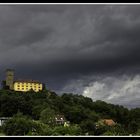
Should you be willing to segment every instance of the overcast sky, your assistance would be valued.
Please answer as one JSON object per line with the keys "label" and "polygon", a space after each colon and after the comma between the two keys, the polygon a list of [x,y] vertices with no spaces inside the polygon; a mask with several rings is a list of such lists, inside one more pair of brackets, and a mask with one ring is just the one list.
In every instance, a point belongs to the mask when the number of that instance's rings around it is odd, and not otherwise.
{"label": "overcast sky", "polygon": [[66,92],[69,93],[81,94],[89,97],[94,100],[103,100],[110,103],[123,105],[129,107],[140,107],[140,5],[104,5],[0,5],[0,78],[1,80],[5,79],[4,69],[10,68],[15,69],[15,79],[30,79],[39,80],[42,82],[46,83],[47,88],[57,92],[59,94]]}

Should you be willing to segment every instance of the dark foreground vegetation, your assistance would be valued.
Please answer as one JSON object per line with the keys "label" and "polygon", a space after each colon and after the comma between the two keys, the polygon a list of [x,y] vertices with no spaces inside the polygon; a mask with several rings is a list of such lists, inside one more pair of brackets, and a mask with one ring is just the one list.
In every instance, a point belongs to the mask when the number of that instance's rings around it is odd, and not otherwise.
{"label": "dark foreground vegetation", "polygon": [[[37,93],[32,91],[25,93],[6,90],[0,90],[0,117],[10,117],[10,119],[5,122],[0,128],[0,135],[38,135],[47,136],[54,135],[52,136],[63,135],[117,135],[140,135],[140,108],[137,108],[129,110],[122,106],[110,104],[103,101],[97,100],[99,101],[93,101],[92,99],[85,97],[81,95],[68,94],[64,93],[63,95],[59,96],[54,92],[49,91],[45,90],[41,92]],[[55,116],[59,114],[65,116],[65,120],[70,122],[68,125],[64,126],[64,124],[56,124],[55,120]],[[99,122],[103,119],[112,119],[115,123],[115,125],[111,126]]]}

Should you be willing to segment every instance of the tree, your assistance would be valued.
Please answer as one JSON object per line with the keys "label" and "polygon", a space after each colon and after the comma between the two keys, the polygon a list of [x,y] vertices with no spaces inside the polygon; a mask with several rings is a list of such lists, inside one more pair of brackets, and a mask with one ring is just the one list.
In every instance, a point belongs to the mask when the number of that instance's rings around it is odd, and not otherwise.
{"label": "tree", "polygon": [[139,127],[139,124],[134,120],[133,120],[129,123],[128,128],[129,133],[133,133],[132,134],[136,133]]}
{"label": "tree", "polygon": [[2,89],[9,89],[8,85],[7,87],[6,85],[6,81],[4,79],[1,83]]}
{"label": "tree", "polygon": [[40,119],[43,123],[51,125],[54,125],[55,121],[55,111],[54,110],[50,108],[47,108],[43,110],[40,115]]}
{"label": "tree", "polygon": [[68,127],[61,126],[57,126],[53,128],[53,135],[73,135],[73,136],[77,135],[81,135],[82,134],[81,129],[78,125],[72,125]]}
{"label": "tree", "polygon": [[18,109],[17,106],[18,108],[17,101],[16,97],[13,97],[7,94],[2,94],[0,100],[1,112],[1,116],[10,117],[17,113]]}
{"label": "tree", "polygon": [[107,131],[108,127],[104,125],[102,126],[98,127],[100,128],[95,129],[94,135],[102,135]]}
{"label": "tree", "polygon": [[140,136],[140,129],[138,129],[136,133],[137,136]]}
{"label": "tree", "polygon": [[[23,115],[20,117],[15,118],[15,117],[7,122],[7,126],[4,127],[5,132],[9,135],[9,132],[12,136],[11,132],[12,128],[15,132],[14,133],[16,136],[16,131],[22,134],[28,134],[32,135],[32,131],[31,128],[33,128],[37,131],[34,132],[35,135],[45,135],[62,134],[64,130],[64,135],[77,134],[79,132],[72,132],[71,128],[75,129],[75,127],[72,127],[64,129],[63,127],[55,127],[55,115],[62,114],[65,116],[66,120],[70,121],[70,124],[72,125],[78,124],[84,135],[87,133],[90,135],[120,135],[129,133],[134,135],[139,134],[140,124],[140,108],[137,108],[129,110],[123,106],[110,104],[103,101],[99,101],[93,102],[92,99],[85,97],[81,95],[69,94],[66,93],[59,97],[56,93],[49,90],[44,90],[37,93],[30,91],[26,93],[13,91],[9,90],[4,90],[0,90],[0,116],[5,117],[11,117],[16,114],[19,110]],[[112,127],[102,126],[96,129],[95,128],[95,123],[100,119],[108,119],[106,118],[112,119],[116,122],[122,126]],[[35,119],[35,120],[39,122],[31,121]],[[32,118],[27,118],[27,116],[30,117]],[[28,129],[30,131],[27,133]]]}
{"label": "tree", "polygon": [[25,116],[24,117],[21,113],[17,113],[19,114],[16,114],[13,118],[9,120],[4,124],[2,128],[3,128],[4,133],[7,135],[25,135],[30,131],[32,131],[32,123],[31,119],[30,119]]}
{"label": "tree", "polygon": [[35,136],[35,135],[39,136],[43,136],[48,135],[46,136],[51,135],[53,135],[52,131],[52,127],[51,129],[50,126],[39,121],[32,121],[32,131],[30,131],[26,134],[28,135],[32,135]]}
{"label": "tree", "polygon": [[87,118],[87,113],[85,112],[85,108],[80,105],[70,106],[70,104],[66,110],[65,109],[65,114],[64,114],[69,121],[73,123],[79,124],[79,123]]}
{"label": "tree", "polygon": [[36,120],[39,120],[41,112],[43,111],[44,107],[43,105],[37,105],[33,107],[32,112],[32,118]]}
{"label": "tree", "polygon": [[43,85],[42,89],[43,91],[47,91],[46,86],[46,84],[45,83],[41,84]]}
{"label": "tree", "polygon": [[123,127],[121,124],[117,124],[117,125],[111,127],[110,125],[107,129],[107,131],[102,135],[113,136],[123,136],[128,135],[128,133]]}
{"label": "tree", "polygon": [[85,120],[83,121],[79,124],[81,129],[82,129],[82,132],[83,134],[88,133],[90,135],[94,135],[95,131],[95,123],[91,120]]}

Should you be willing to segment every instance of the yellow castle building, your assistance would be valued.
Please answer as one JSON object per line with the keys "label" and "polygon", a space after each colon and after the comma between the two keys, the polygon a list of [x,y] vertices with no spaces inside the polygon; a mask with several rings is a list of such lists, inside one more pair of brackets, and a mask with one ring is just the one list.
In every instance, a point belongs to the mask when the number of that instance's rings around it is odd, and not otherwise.
{"label": "yellow castle building", "polygon": [[12,90],[17,91],[28,92],[26,91],[34,90],[36,92],[42,91],[43,89],[43,84],[41,82],[33,80],[15,80],[14,82],[14,71],[10,69],[7,69],[6,72],[6,87],[7,87]]}
{"label": "yellow castle building", "polygon": [[36,92],[37,92],[41,91],[43,87],[42,85],[43,84],[37,81],[29,80],[24,81],[26,80],[17,80],[15,81],[14,82],[14,86],[13,87],[15,91],[21,91],[26,92],[32,89],[33,90]]}

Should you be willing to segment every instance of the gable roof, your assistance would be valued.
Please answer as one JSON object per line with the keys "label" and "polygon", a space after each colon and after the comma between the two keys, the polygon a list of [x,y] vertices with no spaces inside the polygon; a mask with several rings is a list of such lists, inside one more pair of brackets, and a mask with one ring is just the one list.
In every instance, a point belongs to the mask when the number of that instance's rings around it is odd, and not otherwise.
{"label": "gable roof", "polygon": [[41,84],[42,83],[36,80],[28,79],[30,80],[24,80],[18,79],[20,80],[16,80],[13,82],[17,82],[28,83],[37,83]]}
{"label": "gable roof", "polygon": [[107,126],[112,126],[116,124],[112,119],[103,119],[104,124],[109,125]]}

